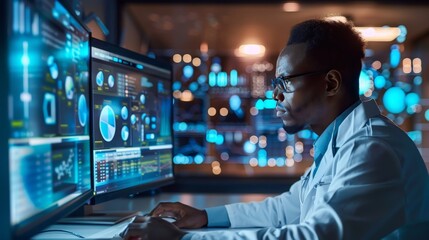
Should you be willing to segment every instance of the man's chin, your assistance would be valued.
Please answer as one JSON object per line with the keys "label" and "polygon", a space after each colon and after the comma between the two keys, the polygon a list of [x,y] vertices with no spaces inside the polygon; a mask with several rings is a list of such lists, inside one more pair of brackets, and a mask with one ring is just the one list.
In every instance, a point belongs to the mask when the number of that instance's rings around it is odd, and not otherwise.
{"label": "man's chin", "polygon": [[285,130],[287,134],[294,134],[304,129],[305,127],[304,125],[296,126],[289,126],[283,125],[283,129]]}

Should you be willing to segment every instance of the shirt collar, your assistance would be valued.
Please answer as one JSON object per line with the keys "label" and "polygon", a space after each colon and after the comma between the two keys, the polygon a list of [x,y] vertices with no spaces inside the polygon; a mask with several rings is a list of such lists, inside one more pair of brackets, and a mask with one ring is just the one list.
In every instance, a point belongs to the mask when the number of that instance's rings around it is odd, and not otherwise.
{"label": "shirt collar", "polygon": [[318,166],[320,162],[328,147],[329,143],[331,139],[335,139],[338,131],[338,128],[344,120],[361,102],[362,101],[358,101],[348,108],[343,112],[332,122],[328,125],[328,126],[316,140],[314,143],[314,159],[316,166]]}

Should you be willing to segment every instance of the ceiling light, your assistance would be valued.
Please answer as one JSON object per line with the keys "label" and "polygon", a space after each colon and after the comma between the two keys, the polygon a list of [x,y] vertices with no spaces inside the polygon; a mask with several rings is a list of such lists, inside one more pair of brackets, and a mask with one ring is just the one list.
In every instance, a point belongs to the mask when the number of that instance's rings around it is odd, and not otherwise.
{"label": "ceiling light", "polygon": [[265,52],[265,48],[263,45],[257,44],[243,44],[245,45],[241,45],[235,52],[235,55],[239,57],[260,57],[264,56]]}
{"label": "ceiling light", "polygon": [[283,11],[288,12],[298,12],[300,9],[300,4],[296,2],[287,2],[283,4]]}
{"label": "ceiling light", "polygon": [[400,34],[401,32],[399,28],[397,27],[355,27],[354,29],[359,32],[364,40],[368,42],[370,41],[377,42],[387,42],[392,41],[397,38]]}

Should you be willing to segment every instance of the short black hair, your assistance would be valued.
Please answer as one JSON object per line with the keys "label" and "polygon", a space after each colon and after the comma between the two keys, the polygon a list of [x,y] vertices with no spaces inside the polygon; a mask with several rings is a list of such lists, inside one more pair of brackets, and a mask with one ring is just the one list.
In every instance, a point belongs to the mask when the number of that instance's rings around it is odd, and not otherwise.
{"label": "short black hair", "polygon": [[359,77],[362,66],[362,60],[364,57],[364,51],[365,43],[358,32],[354,31],[352,22],[345,22],[322,19],[311,19],[295,25],[291,31],[290,37],[287,43],[289,45],[300,43],[307,43],[307,56],[312,56],[321,67],[336,69],[341,72],[345,86],[355,96],[359,94]]}

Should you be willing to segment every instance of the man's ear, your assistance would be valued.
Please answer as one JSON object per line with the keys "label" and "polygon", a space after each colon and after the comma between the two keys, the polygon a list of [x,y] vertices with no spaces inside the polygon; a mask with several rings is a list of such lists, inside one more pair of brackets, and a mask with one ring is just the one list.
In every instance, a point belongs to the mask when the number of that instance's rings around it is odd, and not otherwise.
{"label": "man's ear", "polygon": [[341,73],[337,70],[333,69],[328,72],[325,77],[326,85],[326,95],[328,96],[332,96],[336,95],[339,91],[342,83],[342,78]]}

